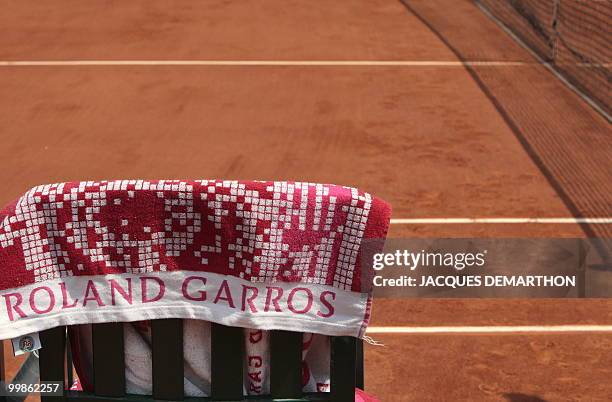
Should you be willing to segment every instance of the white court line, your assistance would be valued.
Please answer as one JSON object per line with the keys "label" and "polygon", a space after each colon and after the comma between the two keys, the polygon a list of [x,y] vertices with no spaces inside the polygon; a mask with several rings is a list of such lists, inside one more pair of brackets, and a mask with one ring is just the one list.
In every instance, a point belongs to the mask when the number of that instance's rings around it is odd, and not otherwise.
{"label": "white court line", "polygon": [[367,327],[366,334],[505,334],[528,333],[579,333],[612,332],[612,325],[555,325],[543,326],[539,325],[521,326],[507,326],[441,326],[423,327],[393,326]]}
{"label": "white court line", "polygon": [[522,66],[540,64],[531,62],[511,61],[418,61],[352,60],[263,60],[44,60],[36,61],[21,60],[17,61],[0,61],[0,67],[31,66],[383,66],[434,67],[493,66]]}
{"label": "white court line", "polygon": [[[550,64],[544,61],[535,62],[515,61],[446,61],[376,60],[16,60],[14,61],[0,61],[0,66],[8,67],[17,66],[400,66],[425,67],[430,66],[451,67],[474,66],[522,66]],[[591,68],[596,67],[607,67],[611,64],[577,63],[579,67]]]}
{"label": "white court line", "polygon": [[532,224],[578,224],[582,223],[591,224],[612,224],[612,218],[600,217],[602,218],[405,218],[401,218],[391,219],[391,224]]}
{"label": "white court line", "polygon": [[[546,65],[551,64],[542,60],[536,62],[514,61],[445,61],[377,60],[18,60],[12,61],[0,61],[0,67],[33,66],[376,66],[443,67],[484,66],[500,67],[507,66],[515,66]],[[607,67],[611,64],[577,63],[579,67],[591,68],[598,67]]]}

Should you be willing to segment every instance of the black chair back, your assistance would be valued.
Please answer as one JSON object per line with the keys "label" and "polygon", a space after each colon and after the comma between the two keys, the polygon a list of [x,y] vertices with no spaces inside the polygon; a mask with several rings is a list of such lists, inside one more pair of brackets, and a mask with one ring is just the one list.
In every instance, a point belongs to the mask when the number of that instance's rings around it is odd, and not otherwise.
{"label": "black chair back", "polygon": [[[184,380],[183,363],[183,325],[180,319],[151,320],[152,342],[152,363],[153,393],[151,397],[131,395],[126,395],[125,386],[124,340],[122,323],[92,324],[94,393],[69,391],[62,397],[43,396],[40,402],[58,402],[60,398],[70,402],[173,400],[178,401],[187,400],[191,402],[261,400],[324,401],[345,402],[354,401],[354,387],[363,388],[363,343],[352,337],[332,337],[331,343],[330,392],[302,394],[302,332],[272,331],[270,335],[270,351],[271,357],[270,380],[271,396],[243,397],[244,344],[243,329],[213,323],[211,330],[211,396],[206,398],[185,398],[183,387]],[[66,327],[58,327],[40,333],[43,348],[39,350],[40,380],[65,382],[66,376]]]}

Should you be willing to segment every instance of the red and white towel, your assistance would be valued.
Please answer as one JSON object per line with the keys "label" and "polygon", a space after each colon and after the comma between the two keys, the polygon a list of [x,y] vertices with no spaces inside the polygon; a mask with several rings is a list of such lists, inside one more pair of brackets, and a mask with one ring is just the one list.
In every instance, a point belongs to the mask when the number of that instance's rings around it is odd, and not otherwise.
{"label": "red and white towel", "polygon": [[142,180],[61,183],[36,187],[0,212],[0,340],[63,325],[118,321],[126,322],[165,318],[197,319],[258,330],[281,329],[328,335],[346,335],[362,337],[369,320],[370,293],[361,287],[360,248],[364,239],[386,237],[391,209],[385,202],[357,189],[340,186],[294,182]]}

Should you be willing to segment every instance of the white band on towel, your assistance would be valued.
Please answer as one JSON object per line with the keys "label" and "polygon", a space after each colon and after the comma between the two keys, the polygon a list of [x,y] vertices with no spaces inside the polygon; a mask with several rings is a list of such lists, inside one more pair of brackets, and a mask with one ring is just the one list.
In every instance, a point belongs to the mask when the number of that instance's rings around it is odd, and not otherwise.
{"label": "white band on towel", "polygon": [[347,291],[324,285],[289,283],[255,283],[231,276],[183,270],[168,272],[154,272],[143,274],[109,274],[102,276],[81,276],[50,280],[0,292],[0,339],[9,339],[24,333],[36,332],[58,326],[113,321],[133,321],[169,318],[200,319],[227,325],[268,330],[278,329],[338,336],[345,335],[359,337],[363,335],[364,315],[368,317],[367,294]]}

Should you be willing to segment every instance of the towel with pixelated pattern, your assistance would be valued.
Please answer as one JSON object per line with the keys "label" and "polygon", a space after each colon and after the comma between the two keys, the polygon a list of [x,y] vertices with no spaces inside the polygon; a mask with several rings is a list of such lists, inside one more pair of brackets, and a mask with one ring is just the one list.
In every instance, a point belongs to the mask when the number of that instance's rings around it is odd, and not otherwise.
{"label": "towel with pixelated pattern", "polygon": [[383,201],[357,189],[342,186],[292,182],[197,180],[120,180],[60,183],[35,187],[0,212],[0,340],[61,325],[170,318],[198,319],[229,325],[263,330],[280,329],[324,334],[362,337],[369,320],[371,292],[364,287],[360,251],[364,240],[384,238],[389,225],[390,207]]}

